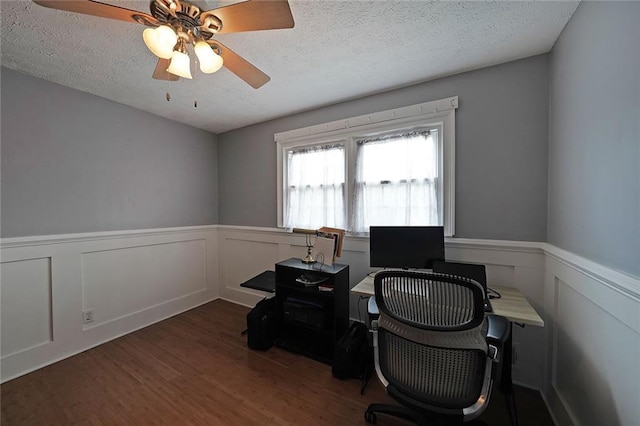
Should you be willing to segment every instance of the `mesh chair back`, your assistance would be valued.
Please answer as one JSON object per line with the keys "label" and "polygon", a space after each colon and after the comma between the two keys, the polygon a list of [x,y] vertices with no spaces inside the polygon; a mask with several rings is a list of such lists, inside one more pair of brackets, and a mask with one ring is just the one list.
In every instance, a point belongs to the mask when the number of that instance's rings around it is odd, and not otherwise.
{"label": "mesh chair back", "polygon": [[378,339],[379,351],[378,361],[381,374],[388,380],[392,395],[397,398],[399,394],[407,397],[414,401],[422,402],[428,405],[450,409],[461,409],[473,405],[479,397],[483,383],[485,369],[486,353],[479,349],[450,349],[431,346],[414,342],[389,332],[383,329],[379,329]]}
{"label": "mesh chair back", "polygon": [[476,327],[484,321],[483,303],[484,295],[482,288],[477,282],[467,278],[450,276],[443,274],[424,273],[408,271],[384,271],[376,274],[374,281],[376,302],[380,311],[391,318],[421,329],[440,331],[447,331],[466,330]]}
{"label": "mesh chair back", "polygon": [[478,400],[482,390],[487,359],[486,327],[483,308],[484,294],[480,285],[473,280],[441,274],[422,273],[407,271],[385,271],[377,274],[374,280],[376,302],[380,311],[377,335],[376,368],[389,384],[387,389],[392,396],[410,401],[415,405],[423,404],[450,409],[459,409],[471,406]]}

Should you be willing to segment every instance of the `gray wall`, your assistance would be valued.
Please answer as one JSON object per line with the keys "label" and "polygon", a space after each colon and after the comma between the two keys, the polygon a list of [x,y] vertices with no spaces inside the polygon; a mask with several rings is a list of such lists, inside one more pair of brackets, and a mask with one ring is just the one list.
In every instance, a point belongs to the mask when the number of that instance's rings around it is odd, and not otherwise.
{"label": "gray wall", "polygon": [[557,246],[612,268],[640,277],[640,19],[640,2],[582,2],[552,50],[550,62],[549,210],[548,241]]}
{"label": "gray wall", "polygon": [[544,241],[546,234],[548,131],[548,55],[543,55],[440,79],[259,124],[219,135],[219,223],[229,224],[273,227],[277,225],[276,185],[276,158],[275,133],[335,120],[458,95],[460,106],[456,113],[456,235],[460,237],[495,239]]}
{"label": "gray wall", "polygon": [[211,224],[217,223],[217,135],[174,122],[98,97],[2,68],[1,89],[2,126],[1,131],[1,237],[8,237]]}

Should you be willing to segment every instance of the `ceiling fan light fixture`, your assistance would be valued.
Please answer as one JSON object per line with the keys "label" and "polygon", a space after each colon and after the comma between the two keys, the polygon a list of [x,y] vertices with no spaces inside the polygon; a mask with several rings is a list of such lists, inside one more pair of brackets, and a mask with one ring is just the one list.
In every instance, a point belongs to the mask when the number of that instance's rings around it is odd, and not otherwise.
{"label": "ceiling fan light fixture", "polygon": [[[242,1],[203,10],[192,0],[150,0],[150,14],[108,3],[121,3],[114,1],[92,0],[32,0],[40,6],[74,13],[140,24],[150,28],[142,33],[145,44],[153,54],[159,58],[152,75],[153,79],[167,81],[178,81],[180,76],[191,79],[190,61],[187,55],[187,48],[203,40],[210,48],[199,47],[199,65],[204,73],[213,73],[223,65],[232,73],[255,89],[260,88],[270,80],[269,76],[232,50],[212,38],[215,34],[283,29],[294,27],[294,21],[288,0],[263,1],[259,0]],[[173,54],[174,49],[181,54]]]}
{"label": "ceiling fan light fixture", "polygon": [[178,76],[183,78],[192,79],[190,68],[190,60],[189,56],[185,53],[178,51],[174,51],[172,57],[171,62],[167,70],[170,73]]}
{"label": "ceiling fan light fixture", "polygon": [[194,45],[194,50],[199,60],[200,68],[203,73],[209,74],[213,73],[217,71],[222,67],[223,63],[223,58],[216,53],[209,45],[206,41],[200,40]]}
{"label": "ceiling fan light fixture", "polygon": [[163,25],[154,29],[148,28],[143,31],[143,39],[146,45],[152,53],[160,58],[167,59],[171,59],[173,54],[173,49],[177,42],[178,37],[175,31],[169,25]]}

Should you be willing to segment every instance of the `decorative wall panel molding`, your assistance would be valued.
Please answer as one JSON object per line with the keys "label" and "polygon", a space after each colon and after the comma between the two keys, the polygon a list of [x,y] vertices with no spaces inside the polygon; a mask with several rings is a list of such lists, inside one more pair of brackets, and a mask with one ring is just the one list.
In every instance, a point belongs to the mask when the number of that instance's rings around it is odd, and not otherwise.
{"label": "decorative wall panel molding", "polygon": [[640,310],[640,279],[610,269],[550,245],[546,245],[545,284],[545,319],[547,332],[544,382],[541,390],[557,424],[615,424],[628,425],[635,424],[640,416],[640,407],[637,403],[640,399],[640,370],[637,363],[640,356]]}
{"label": "decorative wall panel molding", "polygon": [[1,357],[11,356],[48,343],[53,340],[52,317],[51,282],[51,258],[37,258],[12,261],[3,263],[0,271],[1,293],[1,334],[2,338]]}
{"label": "decorative wall panel molding", "polygon": [[[207,302],[218,297],[218,262],[216,227],[190,227],[158,230],[131,231],[3,239],[1,244],[2,340],[1,379],[5,381],[26,373]],[[86,322],[83,314],[92,310],[92,321]]]}

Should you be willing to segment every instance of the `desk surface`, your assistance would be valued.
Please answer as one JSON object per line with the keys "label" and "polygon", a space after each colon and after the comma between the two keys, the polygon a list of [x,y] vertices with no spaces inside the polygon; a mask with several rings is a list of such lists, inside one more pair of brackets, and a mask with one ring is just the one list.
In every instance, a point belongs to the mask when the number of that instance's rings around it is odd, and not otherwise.
{"label": "desk surface", "polygon": [[241,284],[239,286],[254,289],[271,293],[275,293],[275,271],[265,271],[260,274]]}
{"label": "desk surface", "polygon": [[[493,308],[493,314],[499,315],[508,319],[512,322],[537,326],[544,326],[544,322],[522,293],[517,288],[500,287],[492,286],[490,287],[502,295],[500,299],[491,299],[491,304]],[[367,276],[354,287],[351,290],[352,293],[367,296],[371,296],[375,294],[373,277]]]}

